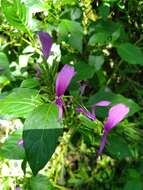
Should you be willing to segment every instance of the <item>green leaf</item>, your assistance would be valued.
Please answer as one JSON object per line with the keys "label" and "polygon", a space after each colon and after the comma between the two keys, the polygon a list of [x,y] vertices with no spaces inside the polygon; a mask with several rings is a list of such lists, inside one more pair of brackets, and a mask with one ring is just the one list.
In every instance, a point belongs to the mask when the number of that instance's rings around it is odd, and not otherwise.
{"label": "green leaf", "polygon": [[75,70],[76,68],[77,73],[75,77],[75,80],[84,80],[92,78],[94,76],[95,72],[96,71],[94,67],[88,64],[85,64],[84,62],[80,62],[75,65]]}
{"label": "green leaf", "polygon": [[103,127],[103,124],[101,122],[96,119],[95,121],[92,121],[88,118],[82,114],[78,114],[80,115],[78,117],[81,123],[80,128],[79,126],[77,130],[82,134],[82,135],[84,139],[85,143],[89,144],[90,145],[98,145],[99,137],[96,135],[99,130],[100,132]]}
{"label": "green leaf", "polygon": [[97,43],[103,45],[109,43],[111,40],[111,35],[107,32],[99,32],[97,33],[92,35],[89,40],[88,44],[92,46],[96,45]]}
{"label": "green leaf", "polygon": [[[123,103],[129,107],[130,109],[128,116],[130,116],[139,111],[140,109],[139,105],[133,101],[134,100],[125,97],[119,94],[116,94],[110,91],[105,89],[101,89],[100,91],[91,97],[90,98],[88,103],[91,105],[92,105],[99,101],[104,100],[108,100],[112,102],[112,105],[114,105],[118,103]],[[104,117],[107,116],[107,110],[110,108],[99,108],[97,107],[96,111],[96,115],[100,117]]]}
{"label": "green leaf", "polygon": [[76,7],[72,9],[71,12],[71,19],[74,20],[78,19],[82,16],[82,12],[81,9],[80,9]]}
{"label": "green leaf", "polygon": [[143,189],[143,185],[141,177],[141,173],[139,172],[138,168],[134,169],[132,167],[130,168],[126,171],[126,175],[128,180],[127,180],[125,185],[123,189],[124,190],[133,190],[138,189],[136,190],[141,190]]}
{"label": "green leaf", "polygon": [[55,190],[55,189],[49,180],[47,176],[41,175],[36,175],[38,176],[33,176],[30,180],[30,186],[31,190]]}
{"label": "green leaf", "polygon": [[143,184],[140,178],[140,180],[138,179],[136,179],[138,180],[134,179],[132,180],[128,180],[123,189],[124,190],[142,190],[143,188]]}
{"label": "green leaf", "polygon": [[54,5],[55,3],[58,7],[61,6],[59,7],[67,5],[69,6],[74,5],[78,3],[78,0],[71,0],[73,1],[65,0],[56,0],[55,2],[54,0]]}
{"label": "green leaf", "polygon": [[10,82],[10,80],[8,79],[9,78],[4,75],[1,75],[0,78],[0,90],[5,86],[9,84]]}
{"label": "green leaf", "polygon": [[101,4],[99,8],[99,15],[104,18],[107,18],[108,14],[109,16],[110,11],[110,7],[107,6],[103,4]]}
{"label": "green leaf", "polygon": [[28,89],[24,88],[20,88],[16,89],[11,93],[7,96],[2,99],[0,99],[0,115],[10,115],[12,117],[19,117],[26,118],[31,111],[32,113],[32,110],[40,104],[41,104],[39,96],[37,90]]}
{"label": "green leaf", "polygon": [[115,42],[117,40],[121,41],[125,41],[127,37],[127,33],[126,35],[123,25],[119,22],[114,22],[108,19],[102,20],[104,19],[101,19],[91,26],[93,34],[90,38],[89,43],[91,45],[96,45],[94,44],[99,43],[99,45],[104,45]]}
{"label": "green leaf", "polygon": [[10,159],[14,159],[18,160],[20,159],[24,159],[25,155],[24,149],[20,144],[19,146],[18,142],[22,137],[22,130],[20,129],[11,134],[1,146],[0,149],[0,157]]}
{"label": "green leaf", "polygon": [[131,157],[132,155],[131,151],[127,143],[124,139],[124,137],[114,134],[110,135],[109,134],[107,141],[108,142],[106,146],[106,148],[111,155],[113,155],[113,157],[116,157],[118,159],[123,159],[127,157]]}
{"label": "green leaf", "polygon": [[25,5],[24,3],[23,3],[19,0],[1,0],[1,2],[2,10],[7,20],[11,25],[20,30],[25,31],[27,26],[29,25],[30,19],[30,13],[28,9]]}
{"label": "green leaf", "polygon": [[63,19],[59,25],[60,40],[65,42],[71,45],[71,47],[72,47],[81,52],[82,51],[82,47],[83,33],[83,29],[80,23],[76,22],[77,21],[72,21],[64,19]]}
{"label": "green leaf", "polygon": [[23,80],[20,86],[22,88],[34,88],[38,86],[39,86],[39,81],[38,80],[34,78],[30,78],[30,79]]}
{"label": "green leaf", "polygon": [[21,164],[21,167],[23,171],[24,175],[26,175],[26,171],[27,161],[25,157],[24,158]]}
{"label": "green leaf", "polygon": [[82,135],[84,142],[89,145],[93,145],[94,146],[98,144],[97,141],[98,140],[100,140],[96,137],[95,133],[92,133],[94,132],[89,130],[86,128],[82,128],[84,129],[79,128],[78,130]]}
{"label": "green leaf", "polygon": [[7,74],[9,74],[9,62],[7,57],[5,53],[1,52],[0,53],[0,73]]}
{"label": "green leaf", "polygon": [[99,71],[104,63],[104,56],[100,55],[99,56],[91,55],[89,57],[88,63],[89,61],[89,65],[94,66],[96,71]]}
{"label": "green leaf", "polygon": [[95,129],[97,125],[97,122],[96,121],[92,121],[88,118],[82,114],[81,115],[80,113],[79,118],[82,124],[86,126],[87,128],[91,129]]}
{"label": "green leaf", "polygon": [[34,175],[35,175],[39,172],[38,171],[42,169],[50,159],[55,150],[56,146],[57,146],[59,134],[60,136],[62,132],[62,128],[60,124],[57,120],[58,116],[58,109],[56,105],[52,104],[45,104],[40,106],[39,106],[35,109],[33,111],[26,120],[24,126],[24,130],[23,134],[24,144],[27,160],[28,161]]}
{"label": "green leaf", "polygon": [[122,59],[130,64],[139,64],[143,65],[143,54],[141,50],[139,49],[140,48],[130,43],[125,43],[123,44],[122,44],[118,46],[117,47],[117,51],[119,55]]}

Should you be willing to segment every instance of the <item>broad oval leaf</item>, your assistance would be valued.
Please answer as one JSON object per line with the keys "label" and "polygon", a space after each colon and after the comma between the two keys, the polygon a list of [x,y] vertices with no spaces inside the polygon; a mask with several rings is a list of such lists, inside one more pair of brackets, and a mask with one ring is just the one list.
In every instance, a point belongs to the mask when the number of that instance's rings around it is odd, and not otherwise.
{"label": "broad oval leaf", "polygon": [[122,44],[118,46],[117,47],[117,51],[119,55],[122,59],[130,64],[138,64],[143,65],[143,54],[141,50],[139,49],[140,48],[130,43],[125,43],[123,44]]}
{"label": "broad oval leaf", "polygon": [[93,77],[96,71],[95,67],[85,63],[81,61],[79,62],[75,65],[75,70],[76,68],[77,73],[75,77],[75,80],[84,80],[89,79]]}
{"label": "broad oval leaf", "polygon": [[24,126],[24,130],[23,134],[24,144],[27,160],[28,161],[34,175],[35,175],[39,172],[38,171],[42,169],[50,159],[51,157],[54,152],[58,142],[58,138],[62,133],[62,128],[59,122],[57,121],[58,117],[58,109],[56,105],[52,104],[42,104],[44,105],[39,106],[35,109],[33,111],[26,120]]}

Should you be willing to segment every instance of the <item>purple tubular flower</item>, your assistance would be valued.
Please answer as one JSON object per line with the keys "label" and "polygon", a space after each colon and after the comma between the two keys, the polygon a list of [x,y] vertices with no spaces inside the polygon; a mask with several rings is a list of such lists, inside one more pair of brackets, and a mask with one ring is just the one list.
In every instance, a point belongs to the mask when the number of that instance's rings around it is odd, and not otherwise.
{"label": "purple tubular flower", "polygon": [[63,108],[63,103],[61,98],[64,94],[70,83],[72,79],[76,73],[74,69],[75,68],[71,66],[66,64],[58,74],[56,80],[56,97],[57,95],[56,103],[58,107],[59,111],[59,117],[57,118],[61,119],[62,118]]}
{"label": "purple tubular flower", "polygon": [[75,72],[74,67],[71,66],[66,64],[58,74],[57,76],[56,83],[56,95],[59,97],[63,95],[64,95],[65,92],[71,81],[75,74]]}
{"label": "purple tubular flower", "polygon": [[120,122],[125,118],[129,111],[129,108],[125,105],[121,103],[114,105],[109,111],[107,120],[104,125],[103,134],[103,136],[102,136],[100,145],[97,155],[96,159],[98,159],[98,157],[102,152],[106,143],[107,136],[110,130],[113,128]]}
{"label": "purple tubular flower", "polygon": [[125,117],[128,113],[129,112],[129,108],[123,104],[119,103],[120,104],[117,104],[110,109],[109,112],[107,120],[104,126],[104,130],[108,132],[109,131],[114,127],[125,118]]}
{"label": "purple tubular flower", "polygon": [[47,32],[39,31],[38,34],[42,47],[43,56],[47,59],[49,57],[51,48],[52,46],[52,38],[51,37]]}
{"label": "purple tubular flower", "polygon": [[94,121],[95,119],[96,121],[96,117],[95,114],[93,114],[84,108],[79,108],[81,107],[77,108],[76,107],[76,111],[80,113],[83,113],[85,116]]}

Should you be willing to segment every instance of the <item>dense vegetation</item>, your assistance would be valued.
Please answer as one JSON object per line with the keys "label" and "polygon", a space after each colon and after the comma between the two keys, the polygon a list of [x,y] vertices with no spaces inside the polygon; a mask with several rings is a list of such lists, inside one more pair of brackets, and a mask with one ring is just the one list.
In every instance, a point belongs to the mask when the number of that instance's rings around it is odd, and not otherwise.
{"label": "dense vegetation", "polygon": [[[87,190],[143,190],[143,113],[142,109],[143,103],[143,69],[143,0],[32,0],[0,0],[0,7],[0,190]],[[100,152],[101,145],[104,149]]]}

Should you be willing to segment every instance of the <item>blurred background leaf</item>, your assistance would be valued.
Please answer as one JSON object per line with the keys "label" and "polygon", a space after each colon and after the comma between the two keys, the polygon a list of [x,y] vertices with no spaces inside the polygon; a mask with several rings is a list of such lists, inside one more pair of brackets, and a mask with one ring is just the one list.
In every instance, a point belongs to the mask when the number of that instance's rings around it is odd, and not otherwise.
{"label": "blurred background leaf", "polygon": [[5,158],[9,159],[14,160],[12,159],[19,160],[24,159],[25,155],[25,152],[23,146],[18,144],[19,140],[23,139],[22,138],[22,129],[18,129],[18,130],[14,132],[8,137],[4,143],[0,145],[0,157],[4,159],[7,159]]}

